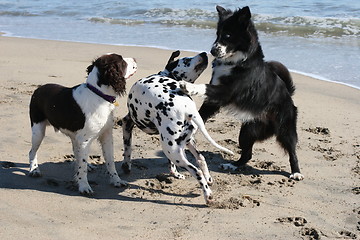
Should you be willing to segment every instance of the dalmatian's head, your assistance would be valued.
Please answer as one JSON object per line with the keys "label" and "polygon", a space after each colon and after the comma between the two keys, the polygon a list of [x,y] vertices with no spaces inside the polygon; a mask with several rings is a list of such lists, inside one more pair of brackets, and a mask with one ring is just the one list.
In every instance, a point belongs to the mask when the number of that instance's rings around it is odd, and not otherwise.
{"label": "dalmatian's head", "polygon": [[168,77],[172,78],[179,81],[181,80],[186,81],[192,83],[197,79],[206,68],[208,64],[208,58],[206,52],[203,52],[193,57],[185,57],[180,59],[174,60],[180,55],[180,51],[175,51],[171,55],[165,68],[166,72],[168,72]]}

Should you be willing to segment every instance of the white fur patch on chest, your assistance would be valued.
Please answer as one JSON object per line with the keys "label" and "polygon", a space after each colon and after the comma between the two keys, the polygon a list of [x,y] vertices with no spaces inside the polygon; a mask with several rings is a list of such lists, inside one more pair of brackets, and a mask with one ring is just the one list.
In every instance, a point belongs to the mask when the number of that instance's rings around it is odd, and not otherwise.
{"label": "white fur patch on chest", "polygon": [[243,122],[251,121],[258,117],[252,113],[248,111],[240,110],[239,108],[232,104],[226,106],[222,109],[224,110],[226,114],[231,115],[237,119]]}
{"label": "white fur patch on chest", "polygon": [[233,66],[229,65],[225,65],[224,64],[217,66],[213,68],[213,73],[212,78],[210,84],[215,85],[219,85],[220,83],[220,77],[227,76],[231,75],[231,70]]}
{"label": "white fur patch on chest", "polygon": [[75,100],[78,104],[82,110],[85,116],[85,124],[84,128],[92,132],[99,132],[109,121],[112,116],[113,111],[115,107],[114,105],[97,96],[93,93],[83,84],[74,90],[73,95]]}

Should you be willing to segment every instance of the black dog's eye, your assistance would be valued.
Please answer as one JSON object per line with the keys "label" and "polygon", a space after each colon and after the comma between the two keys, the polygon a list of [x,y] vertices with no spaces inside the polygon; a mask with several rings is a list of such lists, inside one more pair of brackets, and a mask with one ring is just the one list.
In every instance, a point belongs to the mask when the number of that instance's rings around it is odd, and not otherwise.
{"label": "black dog's eye", "polygon": [[226,40],[231,38],[231,35],[230,34],[226,34],[222,37],[224,37],[225,40],[226,38]]}

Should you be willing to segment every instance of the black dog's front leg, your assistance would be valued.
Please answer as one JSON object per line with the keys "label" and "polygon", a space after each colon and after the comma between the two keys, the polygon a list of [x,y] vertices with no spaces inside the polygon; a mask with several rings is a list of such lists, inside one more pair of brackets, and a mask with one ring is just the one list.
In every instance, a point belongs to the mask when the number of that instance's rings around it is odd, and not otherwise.
{"label": "black dog's front leg", "polygon": [[224,106],[228,103],[231,98],[231,94],[228,92],[228,88],[223,85],[199,84],[194,84],[183,81],[180,82],[180,87],[183,92],[190,95],[205,96],[206,98],[204,102],[199,111],[200,114],[204,121],[205,122],[212,116],[218,112],[222,106]]}
{"label": "black dog's front leg", "polygon": [[199,112],[204,122],[205,122],[211,117],[216,114],[217,114],[220,109],[220,106],[215,104],[209,103],[205,101],[202,105],[199,110]]}
{"label": "black dog's front leg", "polygon": [[233,164],[237,166],[242,166],[246,164],[252,157],[252,150],[254,143],[258,141],[262,141],[274,135],[274,125],[270,122],[264,123],[266,122],[256,121],[250,121],[242,124],[240,131],[239,138],[239,146],[242,151],[240,159],[236,162]]}

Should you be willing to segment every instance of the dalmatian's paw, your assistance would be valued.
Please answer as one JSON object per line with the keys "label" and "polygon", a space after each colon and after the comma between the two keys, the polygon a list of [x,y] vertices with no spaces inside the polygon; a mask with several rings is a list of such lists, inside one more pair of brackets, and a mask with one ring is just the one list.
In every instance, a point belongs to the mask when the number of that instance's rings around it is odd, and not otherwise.
{"label": "dalmatian's paw", "polygon": [[209,188],[208,190],[210,190],[204,195],[206,204],[207,205],[209,206],[210,205],[213,203],[213,197],[212,192]]}
{"label": "dalmatian's paw", "polygon": [[79,184],[79,191],[81,195],[88,196],[92,196],[94,193],[92,189],[88,183],[86,182],[81,182],[77,183]]}
{"label": "dalmatian's paw", "polygon": [[31,177],[35,177],[33,178],[39,177],[43,176],[42,175],[39,168],[40,167],[36,167],[36,168],[30,170],[29,175]]}
{"label": "dalmatian's paw", "polygon": [[128,184],[129,183],[123,180],[116,174],[114,174],[114,176],[113,174],[111,178],[110,176],[110,184],[116,187],[127,186]]}

